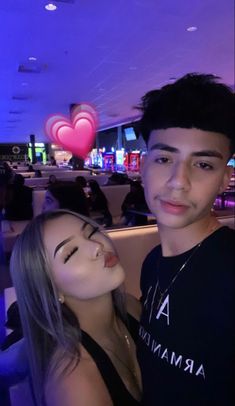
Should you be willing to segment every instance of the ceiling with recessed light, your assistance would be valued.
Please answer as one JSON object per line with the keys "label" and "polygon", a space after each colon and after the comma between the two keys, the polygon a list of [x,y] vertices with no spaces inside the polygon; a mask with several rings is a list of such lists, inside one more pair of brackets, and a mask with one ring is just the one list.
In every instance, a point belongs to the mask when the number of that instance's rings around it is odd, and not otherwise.
{"label": "ceiling with recessed light", "polygon": [[[133,120],[137,117],[137,112],[134,108],[145,92],[164,85],[188,72],[201,72],[217,74],[227,84],[234,87],[234,0],[99,0],[61,0],[57,1],[31,0],[9,0],[0,2],[0,36],[1,40],[0,71],[0,143],[28,142],[30,134],[35,134],[37,142],[45,141],[44,124],[49,114],[60,113],[69,116],[69,104],[87,101],[94,104],[99,114],[100,130]],[[44,7],[50,2],[58,8],[52,12]]]}

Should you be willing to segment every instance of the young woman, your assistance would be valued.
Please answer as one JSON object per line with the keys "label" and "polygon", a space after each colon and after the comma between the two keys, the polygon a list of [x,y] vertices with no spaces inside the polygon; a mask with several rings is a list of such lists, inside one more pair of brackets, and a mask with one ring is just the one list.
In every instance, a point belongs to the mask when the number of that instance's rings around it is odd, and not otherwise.
{"label": "young woman", "polygon": [[84,216],[65,210],[58,211],[42,213],[32,221],[18,238],[11,257],[10,269],[16,291],[28,352],[34,395],[37,405],[58,406],[84,406],[139,405],[141,396],[141,379],[136,357],[135,342],[138,332],[139,302],[131,297],[126,298],[127,314],[125,310],[125,299],[120,289],[124,279],[124,272],[110,239],[100,231],[96,224]]}

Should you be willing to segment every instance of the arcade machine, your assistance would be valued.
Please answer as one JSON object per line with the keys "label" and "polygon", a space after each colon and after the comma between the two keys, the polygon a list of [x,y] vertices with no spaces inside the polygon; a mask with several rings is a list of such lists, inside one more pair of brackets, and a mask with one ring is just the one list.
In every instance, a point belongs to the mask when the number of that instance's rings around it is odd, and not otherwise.
{"label": "arcade machine", "polygon": [[97,168],[101,169],[103,166],[102,153],[102,149],[100,149],[94,148],[88,155],[85,160],[85,166],[88,167],[93,168]]}
{"label": "arcade machine", "polygon": [[129,169],[129,155],[126,151],[124,154],[124,158],[123,163],[126,173]]}
{"label": "arcade machine", "polygon": [[139,172],[140,168],[140,151],[135,150],[137,151],[133,151],[129,153],[128,152],[129,163],[128,168],[129,166],[129,171],[134,172]]}
{"label": "arcade machine", "polygon": [[106,171],[115,171],[115,152],[103,152],[102,156],[103,160],[103,169]]}
{"label": "arcade machine", "polygon": [[124,149],[120,150],[116,150],[116,171],[123,172],[127,171],[126,170],[126,166],[125,168],[124,162],[125,154]]}

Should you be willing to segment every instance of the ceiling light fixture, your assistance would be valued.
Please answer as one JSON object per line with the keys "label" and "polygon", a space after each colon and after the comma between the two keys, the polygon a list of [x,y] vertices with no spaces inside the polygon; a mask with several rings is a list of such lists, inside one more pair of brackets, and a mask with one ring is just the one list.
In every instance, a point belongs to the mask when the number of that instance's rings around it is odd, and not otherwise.
{"label": "ceiling light fixture", "polygon": [[52,3],[47,3],[49,4],[45,5],[45,9],[48,11],[54,11],[58,8],[57,7],[56,5]]}
{"label": "ceiling light fixture", "polygon": [[195,26],[189,26],[187,29],[188,32],[192,32],[197,31],[198,28]]}
{"label": "ceiling light fixture", "polygon": [[37,58],[33,56],[31,56],[27,59],[30,61],[37,61]]}

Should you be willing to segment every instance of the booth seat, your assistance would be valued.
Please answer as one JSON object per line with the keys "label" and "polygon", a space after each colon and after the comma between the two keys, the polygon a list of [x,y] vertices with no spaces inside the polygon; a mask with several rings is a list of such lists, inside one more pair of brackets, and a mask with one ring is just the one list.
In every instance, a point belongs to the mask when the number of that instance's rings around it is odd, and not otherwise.
{"label": "booth seat", "polygon": [[146,256],[151,250],[154,247],[160,243],[157,225],[148,225],[150,226],[133,227],[123,228],[112,230],[104,230],[112,240],[116,249],[122,265],[125,271],[126,276],[125,281],[125,290],[138,298],[140,297],[140,276],[142,264]]}
{"label": "booth seat", "polygon": [[42,170],[41,169],[42,177],[49,177],[50,175],[54,175],[59,179],[61,179],[63,177],[65,179],[69,179],[74,178],[74,180],[76,176],[85,176],[90,175],[90,171],[82,170],[76,170],[76,171],[64,169],[56,169],[48,171]]}
{"label": "booth seat", "polygon": [[[124,199],[126,195],[130,190],[130,185],[129,184],[125,185],[117,185],[101,186],[102,191],[103,191],[107,198],[109,206],[109,209],[113,219],[113,223],[116,224],[119,222],[121,215],[121,206]],[[45,194],[47,192],[44,190],[33,190],[33,206],[34,216],[35,216],[41,213]]]}
{"label": "booth seat", "polygon": [[225,226],[227,226],[233,229],[235,229],[235,212],[234,215],[217,217],[218,220]]}
{"label": "booth seat", "polygon": [[[75,173],[78,171],[71,171],[67,173],[62,172],[58,175],[55,174],[55,175],[59,181],[75,181],[76,176],[84,176],[84,177],[87,181],[92,180],[92,179],[97,181],[100,186],[102,186],[106,184],[108,180],[108,175],[103,175],[95,176],[91,175],[87,172],[86,176]],[[47,187],[48,183],[49,175],[51,174],[46,174],[48,175],[44,175],[44,177],[38,178],[33,177],[25,179],[25,185],[27,186],[40,188],[41,187]],[[50,173],[53,174],[55,173]]]}
{"label": "booth seat", "polygon": [[29,177],[31,178],[26,178],[24,183],[26,186],[39,188],[42,187],[46,187],[48,184],[48,177],[34,178],[36,177]]}
{"label": "booth seat", "polygon": [[19,171],[17,173],[17,170],[14,170],[17,174],[21,174],[24,178],[28,179],[29,178],[33,178],[35,176],[35,172],[31,172]]}

